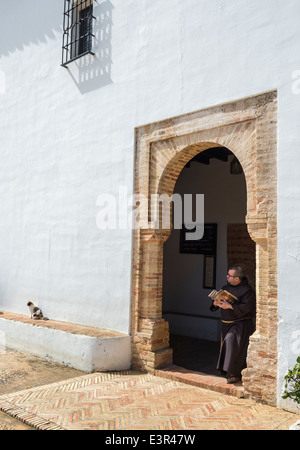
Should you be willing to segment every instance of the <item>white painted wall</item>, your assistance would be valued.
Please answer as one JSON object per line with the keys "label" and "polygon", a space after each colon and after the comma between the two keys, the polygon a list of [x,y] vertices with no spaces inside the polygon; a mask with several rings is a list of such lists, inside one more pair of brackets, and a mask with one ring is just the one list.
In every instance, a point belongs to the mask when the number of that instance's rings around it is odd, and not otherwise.
{"label": "white painted wall", "polygon": [[279,393],[286,368],[293,364],[299,352],[299,320],[298,275],[300,268],[300,187],[298,169],[300,163],[299,140],[300,95],[297,80],[292,78],[300,68],[299,54],[300,42],[299,22],[300,4],[299,0],[209,0],[126,0],[99,1],[98,14],[105,10],[110,12],[111,20],[104,45],[110,62],[98,60],[101,75],[79,82],[75,67],[68,71],[60,66],[63,4],[62,0],[16,0],[12,2],[0,0],[1,11],[0,44],[0,71],[5,74],[6,90],[0,89],[0,199],[1,209],[0,232],[0,308],[21,313],[26,311],[25,303],[29,297],[39,302],[49,317],[128,332],[129,323],[131,234],[129,230],[100,232],[95,225],[97,195],[104,193],[117,193],[120,184],[132,189],[133,177],[134,130],[137,126],[274,89],[278,90],[278,190],[279,348]]}

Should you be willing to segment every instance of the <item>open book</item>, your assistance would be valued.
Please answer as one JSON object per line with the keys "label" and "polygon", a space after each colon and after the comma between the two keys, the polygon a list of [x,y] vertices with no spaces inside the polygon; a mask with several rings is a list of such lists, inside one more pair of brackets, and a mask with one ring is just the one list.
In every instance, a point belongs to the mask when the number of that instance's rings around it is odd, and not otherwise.
{"label": "open book", "polygon": [[225,290],[221,289],[219,291],[213,290],[208,296],[214,300],[220,300],[225,301],[230,304],[238,300],[238,298],[232,294]]}

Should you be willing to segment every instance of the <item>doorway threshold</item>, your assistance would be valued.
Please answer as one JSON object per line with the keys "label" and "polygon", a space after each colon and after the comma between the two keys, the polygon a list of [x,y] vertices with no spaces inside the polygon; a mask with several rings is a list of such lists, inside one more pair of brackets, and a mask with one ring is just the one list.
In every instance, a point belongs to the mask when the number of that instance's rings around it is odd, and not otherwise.
{"label": "doorway threshold", "polygon": [[178,366],[173,364],[161,369],[156,369],[154,372],[157,376],[179,382],[196,386],[201,388],[219,392],[226,395],[231,395],[238,398],[244,398],[244,389],[241,381],[237,383],[233,384],[227,384],[226,377],[217,376],[195,371]]}

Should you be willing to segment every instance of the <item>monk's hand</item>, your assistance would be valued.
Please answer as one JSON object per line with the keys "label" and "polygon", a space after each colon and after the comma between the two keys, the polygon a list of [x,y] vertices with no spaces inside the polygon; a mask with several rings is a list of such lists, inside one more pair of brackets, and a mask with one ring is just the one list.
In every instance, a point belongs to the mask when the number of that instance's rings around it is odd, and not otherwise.
{"label": "monk's hand", "polygon": [[214,300],[213,305],[216,306],[220,307],[220,306],[223,302],[220,300]]}
{"label": "monk's hand", "polygon": [[217,305],[222,309],[229,309],[233,310],[233,308],[230,304],[225,301],[221,301],[220,304],[221,305]]}

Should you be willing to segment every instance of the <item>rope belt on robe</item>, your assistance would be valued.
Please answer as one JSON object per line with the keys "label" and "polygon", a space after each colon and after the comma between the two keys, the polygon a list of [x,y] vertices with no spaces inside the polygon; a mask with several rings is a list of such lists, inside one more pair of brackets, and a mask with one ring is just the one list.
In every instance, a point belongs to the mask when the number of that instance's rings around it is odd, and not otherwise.
{"label": "rope belt on robe", "polygon": [[252,319],[251,317],[245,317],[243,318],[242,318],[230,321],[220,320],[224,323],[233,323],[238,321]]}

